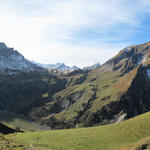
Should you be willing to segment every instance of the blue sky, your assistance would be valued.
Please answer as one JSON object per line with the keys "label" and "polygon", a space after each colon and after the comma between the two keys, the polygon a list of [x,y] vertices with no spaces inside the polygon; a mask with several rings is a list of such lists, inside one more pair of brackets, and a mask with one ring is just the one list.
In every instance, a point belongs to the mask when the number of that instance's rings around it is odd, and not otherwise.
{"label": "blue sky", "polygon": [[0,0],[0,41],[6,43],[9,47],[13,47],[23,54],[26,58],[43,63],[52,63],[63,62],[69,65],[87,66],[97,62],[103,63],[116,54],[123,48],[133,44],[138,44],[150,41],[150,0],[86,0]]}

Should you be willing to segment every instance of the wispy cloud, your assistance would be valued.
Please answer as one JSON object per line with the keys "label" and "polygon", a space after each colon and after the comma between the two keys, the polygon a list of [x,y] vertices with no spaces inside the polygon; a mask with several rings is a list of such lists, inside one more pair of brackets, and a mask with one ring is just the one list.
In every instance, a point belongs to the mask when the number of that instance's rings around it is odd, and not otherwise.
{"label": "wispy cloud", "polygon": [[[62,1],[54,0],[24,0],[20,1],[16,0],[0,0],[0,40],[3,41],[16,48],[28,58],[44,62],[54,63],[57,62],[64,62],[72,65],[76,64],[81,66],[99,61],[102,63],[117,53],[119,49],[136,41],[132,39],[137,36],[138,30],[143,28],[143,22],[148,18],[142,17],[148,15],[149,15],[149,8],[150,4],[148,0],[144,0],[140,1],[136,0],[131,1],[127,0],[124,1],[120,0],[108,0],[104,1],[100,0],[60,0]],[[144,24],[144,27],[149,27],[149,24]]]}

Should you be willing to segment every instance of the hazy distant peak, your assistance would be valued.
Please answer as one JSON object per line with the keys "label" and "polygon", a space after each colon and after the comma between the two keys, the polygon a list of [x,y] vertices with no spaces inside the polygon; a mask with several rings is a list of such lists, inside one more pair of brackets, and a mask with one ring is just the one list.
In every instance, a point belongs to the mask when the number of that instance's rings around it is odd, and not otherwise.
{"label": "hazy distant peak", "polygon": [[96,69],[101,66],[99,62],[96,63],[90,66],[84,67],[83,70],[91,70]]}
{"label": "hazy distant peak", "polygon": [[72,66],[72,67],[65,65],[65,63],[61,63],[51,64],[44,64],[38,63],[34,61],[31,61],[35,64],[36,64],[41,67],[49,69],[56,69],[62,71],[73,71],[81,69],[80,68],[76,66]]}

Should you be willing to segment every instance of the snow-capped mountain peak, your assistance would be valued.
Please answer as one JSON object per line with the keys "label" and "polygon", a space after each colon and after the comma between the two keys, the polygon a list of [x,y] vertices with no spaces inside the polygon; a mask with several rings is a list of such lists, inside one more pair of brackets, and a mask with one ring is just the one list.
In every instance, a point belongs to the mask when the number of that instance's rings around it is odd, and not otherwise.
{"label": "snow-capped mountain peak", "polygon": [[68,66],[63,63],[49,64],[44,64],[38,63],[34,61],[31,62],[41,67],[52,70],[54,69],[65,72],[66,71],[73,71],[81,69],[80,68],[76,66],[71,66],[73,67]]}

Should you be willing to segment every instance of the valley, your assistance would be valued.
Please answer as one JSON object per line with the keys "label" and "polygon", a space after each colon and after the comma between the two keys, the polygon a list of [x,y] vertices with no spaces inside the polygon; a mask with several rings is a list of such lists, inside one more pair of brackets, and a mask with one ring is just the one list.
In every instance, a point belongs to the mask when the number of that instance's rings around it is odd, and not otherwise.
{"label": "valley", "polygon": [[149,134],[150,103],[149,99],[150,95],[150,42],[139,45],[133,45],[123,49],[115,56],[102,65],[91,69],[79,69],[71,71],[65,71],[57,69],[51,69],[40,66],[28,60],[16,50],[7,47],[4,43],[0,43],[0,99],[0,122],[13,130],[18,129],[24,133],[17,132],[6,135],[2,135],[2,141],[8,141],[8,143],[20,143],[22,149],[33,149],[74,150],[94,150],[98,149],[103,150],[143,150],[137,148],[146,143],[149,147],[150,143],[149,141],[150,133]]}

